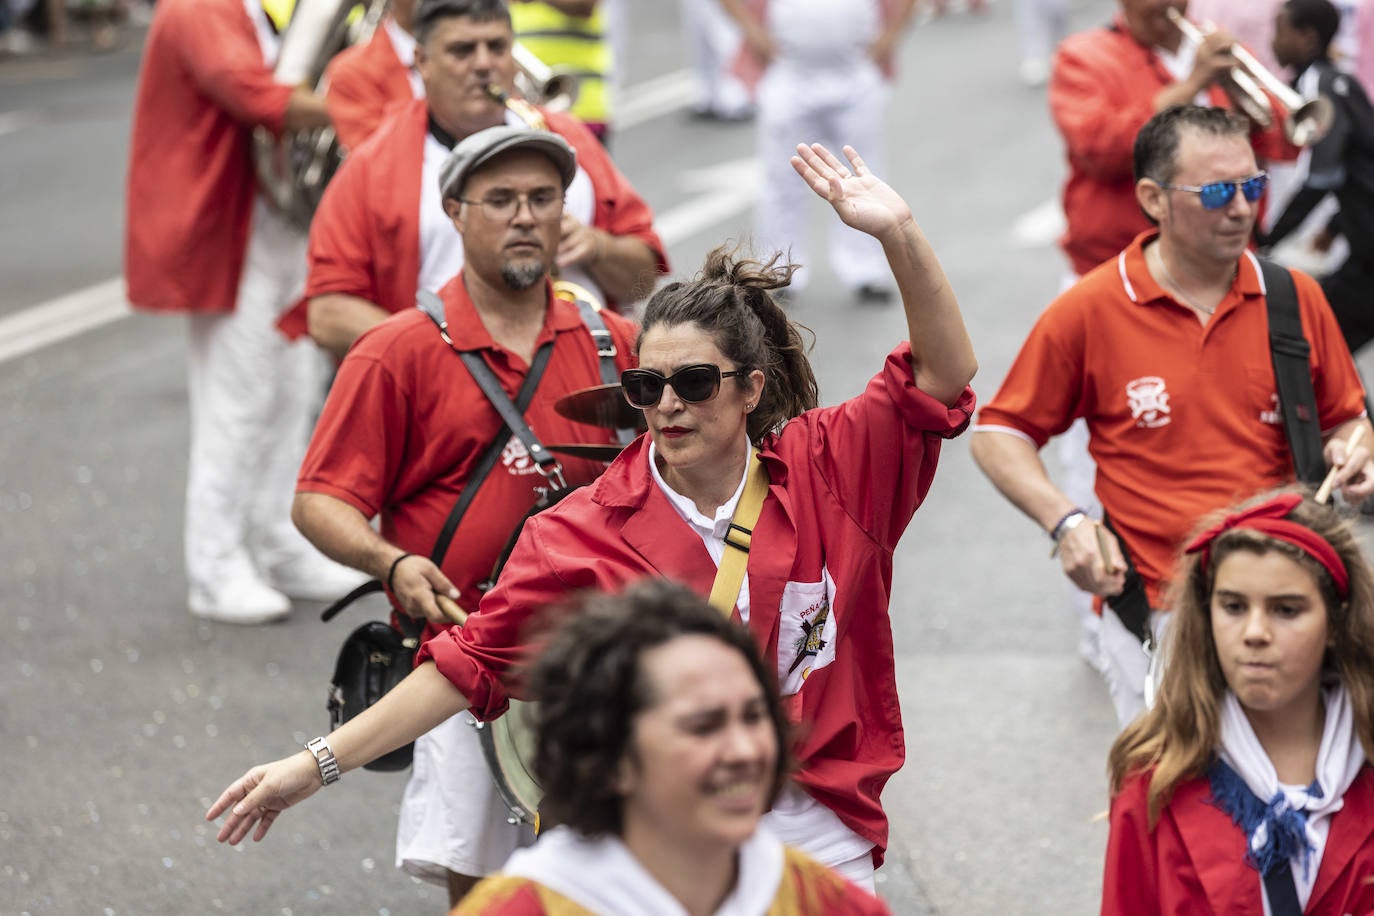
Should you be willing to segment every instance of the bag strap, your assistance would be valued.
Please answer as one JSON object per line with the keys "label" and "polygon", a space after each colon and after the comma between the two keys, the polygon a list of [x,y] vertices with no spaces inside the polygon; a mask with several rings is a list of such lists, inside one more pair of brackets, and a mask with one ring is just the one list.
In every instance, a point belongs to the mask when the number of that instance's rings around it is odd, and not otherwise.
{"label": "bag strap", "polygon": [[751,448],[748,468],[743,492],[733,514],[724,540],[727,548],[722,556],[708,602],[724,615],[729,616],[734,610],[746,570],[748,556],[751,546],[753,529],[757,522],[769,485],[768,475],[756,449]]}
{"label": "bag strap", "polygon": [[[493,402],[504,423],[478,461],[470,478],[448,515],[429,556],[436,566],[441,566],[458,526],[481,486],[494,467],[506,445],[509,422],[500,402]],[[537,351],[530,369],[513,405],[479,354],[472,353],[480,368],[474,370],[472,364],[464,360],[487,396],[492,398],[483,379],[495,386],[505,404],[513,409],[527,430],[522,414],[528,407],[551,357],[552,342],[548,342]],[[447,326],[442,300],[430,290],[420,290],[417,294],[417,307],[436,324],[444,341],[463,357],[447,333]],[[379,580],[368,580],[332,604],[322,612],[321,619],[327,622],[361,597],[384,590]]]}
{"label": "bag strap", "polygon": [[521,439],[543,475],[562,481],[561,468],[554,457],[539,442],[522,415],[529,405],[551,358],[553,341],[546,342],[536,353],[515,402],[511,401],[493,372],[478,352],[460,350],[449,336],[442,300],[431,291],[421,290],[417,295],[417,305],[438,327],[442,339],[457,353],[503,421],[502,427],[479,461],[470,480],[452,509],[437,539],[430,558],[436,565],[441,565],[461,519],[504,449],[507,430]]}
{"label": "bag strap", "polygon": [[[612,335],[603,318],[598,307],[586,299],[579,296],[574,300],[597,349],[600,377],[603,385],[617,384],[619,380],[619,372],[615,361],[618,352]],[[632,428],[619,428],[614,431],[621,445],[628,445],[637,435],[638,431]]]}
{"label": "bag strap", "polygon": [[1302,916],[1302,907],[1298,897],[1290,863],[1286,861],[1263,876],[1262,881],[1272,916]]}
{"label": "bag strap", "polygon": [[1323,480],[1326,470],[1319,419],[1309,363],[1310,346],[1304,335],[1294,280],[1287,269],[1266,259],[1258,259],[1265,286],[1271,352],[1285,432],[1293,459],[1297,480],[1316,486]]}

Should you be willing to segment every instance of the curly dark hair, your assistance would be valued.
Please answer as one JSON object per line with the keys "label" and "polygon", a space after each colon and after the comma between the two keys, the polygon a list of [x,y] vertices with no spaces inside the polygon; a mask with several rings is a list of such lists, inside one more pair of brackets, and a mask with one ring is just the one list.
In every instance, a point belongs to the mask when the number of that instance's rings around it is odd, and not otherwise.
{"label": "curly dark hair", "polygon": [[588,836],[621,833],[624,802],[613,781],[630,746],[636,716],[656,702],[640,660],[645,652],[685,635],[702,635],[715,639],[742,655],[761,687],[777,743],[777,758],[769,804],[783,785],[789,766],[789,734],[774,675],[760,658],[747,629],[731,621],[690,590],[666,580],[648,580],[635,585],[619,596],[587,593],[557,612],[561,620],[525,674],[530,693],[539,703],[533,719],[537,738],[533,768],[545,794],[539,810],[543,822],[567,825]]}
{"label": "curly dark hair", "polygon": [[[719,351],[739,367],[764,371],[765,382],[760,401],[748,418],[748,435],[755,444],[784,422],[819,404],[818,386],[806,354],[809,349],[800,332],[810,330],[791,321],[768,291],[787,287],[796,268],[780,251],[765,261],[743,257],[739,250],[720,246],[708,254],[702,272],[691,281],[670,283],[654,294],[646,305],[638,344],[642,345],[645,335],[656,326],[674,327],[692,323],[712,336]],[[749,381],[739,376],[735,381],[742,387]]]}

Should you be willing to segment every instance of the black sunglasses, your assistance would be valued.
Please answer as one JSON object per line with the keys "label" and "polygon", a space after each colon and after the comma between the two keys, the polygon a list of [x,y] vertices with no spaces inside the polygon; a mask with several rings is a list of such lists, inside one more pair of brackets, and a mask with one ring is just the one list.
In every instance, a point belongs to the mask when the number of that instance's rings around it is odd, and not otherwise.
{"label": "black sunglasses", "polygon": [[711,400],[718,393],[721,380],[726,378],[747,376],[751,370],[746,368],[725,372],[713,364],[696,364],[679,369],[669,377],[650,369],[628,369],[621,373],[621,385],[627,401],[636,408],[643,409],[655,406],[660,400],[666,385],[671,385],[678,398],[687,403],[698,403]]}

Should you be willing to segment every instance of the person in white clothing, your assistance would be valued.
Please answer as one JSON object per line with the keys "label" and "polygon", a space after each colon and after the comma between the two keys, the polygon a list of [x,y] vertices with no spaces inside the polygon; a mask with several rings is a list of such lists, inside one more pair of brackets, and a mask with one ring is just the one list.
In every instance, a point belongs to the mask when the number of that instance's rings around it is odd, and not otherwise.
{"label": "person in white clothing", "polygon": [[[886,171],[886,126],[893,52],[915,6],[914,0],[864,0],[840,4],[829,0],[722,0],[723,7],[741,25],[745,46],[735,71],[756,86],[757,118],[757,158],[763,165],[763,184],[755,207],[754,242],[759,250],[788,250],[793,263],[804,265],[793,277],[791,287],[796,292],[807,286],[811,264],[806,227],[807,189],[794,180],[787,159],[799,136],[824,143],[844,141],[863,150],[871,168],[880,175]],[[841,284],[865,302],[888,302],[893,296],[886,260],[877,241],[836,221],[832,225],[828,259]]]}

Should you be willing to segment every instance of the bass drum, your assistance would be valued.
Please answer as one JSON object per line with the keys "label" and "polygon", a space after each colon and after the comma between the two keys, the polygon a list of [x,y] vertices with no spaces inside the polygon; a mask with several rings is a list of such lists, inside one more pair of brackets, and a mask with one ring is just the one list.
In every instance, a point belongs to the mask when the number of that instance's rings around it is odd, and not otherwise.
{"label": "bass drum", "polygon": [[538,809],[543,793],[532,769],[535,749],[535,731],[534,714],[537,704],[511,699],[510,707],[504,715],[490,722],[478,723],[481,746],[495,786],[509,812],[508,822],[529,824],[539,831]]}
{"label": "bass drum", "polygon": [[[481,746],[494,783],[509,811],[508,821],[513,824],[526,823],[539,830],[538,808],[544,794],[534,774],[533,765],[535,746],[535,714],[538,704],[511,699],[507,713],[489,722],[477,722]],[[570,487],[553,491],[543,496],[517,525],[495,564],[491,576],[481,587],[484,592],[493,586],[511,553],[526,521],[531,517],[556,504],[579,487]]]}

